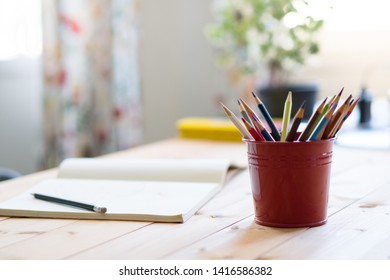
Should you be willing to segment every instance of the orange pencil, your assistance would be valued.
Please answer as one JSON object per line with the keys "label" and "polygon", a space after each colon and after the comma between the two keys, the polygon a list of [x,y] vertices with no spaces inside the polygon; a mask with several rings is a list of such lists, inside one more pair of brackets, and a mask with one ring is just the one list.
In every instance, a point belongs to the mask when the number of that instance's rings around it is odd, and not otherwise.
{"label": "orange pencil", "polygon": [[344,86],[337,95],[330,104],[329,107],[330,108],[332,108],[333,105],[336,104],[336,108],[343,92],[344,88]]}
{"label": "orange pencil", "polygon": [[[342,115],[347,113],[346,109],[348,109],[350,100],[352,99],[352,95],[350,95],[343,104],[344,105],[340,106],[331,118],[328,123],[323,134],[322,139],[326,139],[331,137],[332,133],[341,120]],[[335,106],[338,104],[334,103]]]}
{"label": "orange pencil", "polygon": [[240,99],[241,103],[245,109],[250,119],[252,125],[253,123],[254,125],[255,119],[254,120],[253,116],[256,116],[258,120],[259,124],[260,122],[262,126],[265,127],[263,123],[261,121],[257,114],[252,109],[241,97]]}
{"label": "orange pencil", "polygon": [[334,136],[343,119],[343,118],[347,113],[349,109],[349,105],[348,105],[344,107],[344,109],[339,118],[332,129],[329,133],[330,134],[326,137],[329,138],[330,138]]}
{"label": "orange pencil", "polygon": [[360,99],[360,96],[359,98],[354,101],[353,101],[348,110],[347,113],[342,119],[340,123],[333,134],[332,137],[335,137],[338,132],[346,120],[351,114],[355,108],[358,103]]}

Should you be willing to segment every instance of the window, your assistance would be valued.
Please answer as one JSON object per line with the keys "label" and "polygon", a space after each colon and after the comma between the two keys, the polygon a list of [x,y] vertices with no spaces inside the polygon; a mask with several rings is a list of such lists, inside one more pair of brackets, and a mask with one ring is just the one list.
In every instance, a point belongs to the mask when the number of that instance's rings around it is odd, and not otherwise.
{"label": "window", "polygon": [[312,12],[324,18],[326,22],[326,27],[328,30],[337,32],[340,31],[377,31],[390,30],[390,22],[388,19],[390,4],[390,2],[385,0],[329,0],[325,1],[321,0],[314,0],[312,4]]}
{"label": "window", "polygon": [[41,0],[0,0],[0,60],[9,60],[24,57],[36,57],[41,54],[42,46],[41,9]]}

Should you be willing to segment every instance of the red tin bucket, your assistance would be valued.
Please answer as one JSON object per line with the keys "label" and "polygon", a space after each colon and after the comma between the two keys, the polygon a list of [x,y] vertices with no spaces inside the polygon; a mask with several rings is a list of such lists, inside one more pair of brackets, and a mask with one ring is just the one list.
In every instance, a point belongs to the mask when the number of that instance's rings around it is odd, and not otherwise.
{"label": "red tin bucket", "polygon": [[249,171],[255,211],[255,222],[262,225],[277,227],[306,227],[317,226],[325,224],[327,219],[328,196],[330,177],[333,145],[334,139],[304,142],[280,142],[252,141],[244,139],[247,144]]}

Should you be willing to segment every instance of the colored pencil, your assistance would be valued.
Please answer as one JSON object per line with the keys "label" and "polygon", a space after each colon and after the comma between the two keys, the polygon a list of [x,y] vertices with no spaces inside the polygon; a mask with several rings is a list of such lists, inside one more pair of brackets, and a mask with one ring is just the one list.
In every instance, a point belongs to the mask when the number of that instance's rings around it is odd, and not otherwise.
{"label": "colored pencil", "polygon": [[342,120],[338,126],[335,130],[335,131],[332,136],[333,137],[335,137],[342,126],[346,120],[351,114],[355,108],[358,103],[360,99],[360,97],[358,98],[350,104],[350,108],[349,106],[347,113],[342,119]]}
{"label": "colored pencil", "polygon": [[336,107],[336,106],[331,107],[328,111],[322,118],[319,122],[318,124],[309,138],[309,141],[312,141],[321,139],[322,136],[325,128],[331,117]]}
{"label": "colored pencil", "polygon": [[269,141],[275,141],[274,139],[269,133],[263,125],[256,115],[253,116],[254,122],[254,124],[258,132],[260,132],[264,139],[264,140]]}
{"label": "colored pencil", "polygon": [[281,134],[280,141],[286,141],[287,133],[291,115],[292,99],[292,95],[291,90],[288,94],[288,95],[285,102],[283,115],[282,122],[282,129]]}
{"label": "colored pencil", "polygon": [[244,117],[247,122],[252,123],[252,122],[249,117],[248,115],[248,111],[247,113],[244,107],[241,103],[240,100],[237,100],[237,101],[239,105],[240,112],[242,116],[243,117]]}
{"label": "colored pencil", "polygon": [[349,107],[349,105],[345,106],[344,106],[343,110],[337,120],[333,127],[326,137],[326,138],[323,137],[322,139],[326,139],[331,138],[334,136],[343,119],[343,117],[347,114]]}
{"label": "colored pencil", "polygon": [[253,136],[252,136],[242,124],[232,111],[227,108],[224,104],[220,103],[225,113],[236,127],[245,139],[254,140]]}
{"label": "colored pencil", "polygon": [[246,118],[242,118],[242,122],[243,122],[245,126],[248,131],[256,141],[260,141],[264,140],[264,139],[261,134],[259,134],[255,128],[251,126],[251,124],[244,119]]}
{"label": "colored pencil", "polygon": [[305,105],[305,101],[304,101],[298,110],[294,117],[293,121],[286,139],[286,141],[293,141],[295,137],[295,135],[301,122],[303,118]]}
{"label": "colored pencil", "polygon": [[334,104],[336,104],[336,108],[343,92],[344,88],[344,86],[332,101],[329,106],[330,109]]}
{"label": "colored pencil", "polygon": [[[323,134],[322,139],[327,139],[331,137],[333,131],[333,133],[335,132],[334,130],[341,120],[342,116],[346,114],[347,113],[346,109],[348,109],[349,105],[348,105],[350,100],[352,99],[352,95],[350,95],[343,104],[343,105],[339,107],[336,111],[331,117],[331,118],[326,126],[326,127]],[[332,105],[337,106],[337,102]]]}
{"label": "colored pencil", "polygon": [[322,117],[320,117],[323,111],[326,104],[327,98],[327,96],[319,106],[318,106],[316,110],[312,115],[308,122],[308,123],[305,128],[301,134],[298,139],[300,141],[307,141],[309,138],[311,134],[321,118]]}
{"label": "colored pencil", "polygon": [[241,103],[244,107],[248,115],[250,120],[250,124],[253,126],[255,121],[253,117],[254,116],[256,116],[258,120],[261,124],[261,125],[265,127],[264,125],[258,116],[250,106],[241,98],[240,97],[240,101]]}
{"label": "colored pencil", "polygon": [[336,103],[337,106],[338,102],[338,101],[340,98],[344,88],[342,88],[340,92],[336,95],[334,95],[324,107],[322,112],[320,116],[320,119],[327,113],[330,108],[332,108],[332,106]]}
{"label": "colored pencil", "polygon": [[277,141],[281,140],[280,139],[280,135],[279,131],[276,126],[266,107],[256,95],[253,91],[252,93],[253,97],[254,97],[258,107],[260,111],[268,125],[272,132],[273,136],[273,138]]}
{"label": "colored pencil", "polygon": [[326,103],[319,117],[320,120],[328,111],[331,107],[330,106],[336,97],[336,95],[335,95],[328,101],[330,102]]}

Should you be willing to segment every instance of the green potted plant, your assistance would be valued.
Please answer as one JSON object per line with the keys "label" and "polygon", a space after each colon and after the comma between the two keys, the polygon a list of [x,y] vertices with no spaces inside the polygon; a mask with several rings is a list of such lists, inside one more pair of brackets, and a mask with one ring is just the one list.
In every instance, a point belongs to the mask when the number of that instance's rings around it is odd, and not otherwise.
{"label": "green potted plant", "polygon": [[319,52],[319,44],[317,36],[323,25],[323,20],[315,18],[309,14],[309,0],[227,0],[223,2],[221,0],[216,8],[216,21],[208,26],[207,33],[216,51],[218,63],[226,67],[229,71],[238,73],[242,76],[251,75],[259,76],[259,71],[263,80],[257,87],[260,97],[274,117],[281,117],[285,98],[290,90],[293,94],[293,110],[296,111],[302,101],[306,99],[306,107],[305,118],[311,115],[317,92],[317,84],[289,84],[289,76],[296,67],[305,64],[308,57]]}

